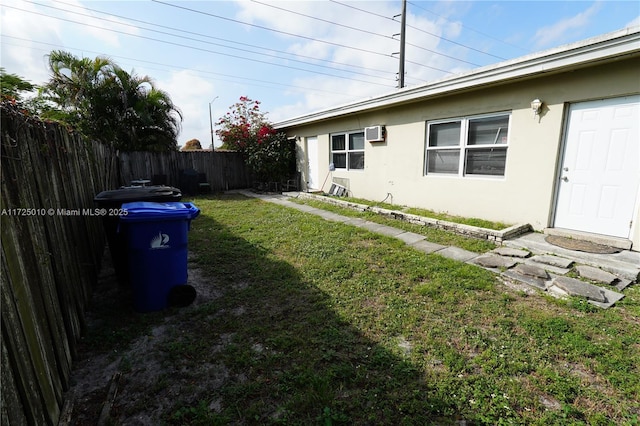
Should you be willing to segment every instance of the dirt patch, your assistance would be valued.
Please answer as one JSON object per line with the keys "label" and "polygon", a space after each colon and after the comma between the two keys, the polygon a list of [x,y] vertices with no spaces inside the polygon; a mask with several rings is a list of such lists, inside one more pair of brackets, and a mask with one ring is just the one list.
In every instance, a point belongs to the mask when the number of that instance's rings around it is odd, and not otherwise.
{"label": "dirt patch", "polygon": [[[166,422],[167,414],[178,400],[186,400],[189,396],[220,388],[230,374],[222,362],[216,362],[214,357],[207,363],[182,362],[172,351],[166,351],[174,344],[179,344],[182,333],[198,325],[192,323],[192,314],[200,306],[216,299],[223,294],[216,280],[207,277],[193,265],[189,264],[189,284],[196,288],[197,296],[193,303],[185,308],[172,308],[160,313],[138,314],[132,311],[130,290],[118,285],[114,271],[107,253],[99,280],[94,290],[92,308],[87,314],[87,332],[79,347],[79,351],[70,380],[70,388],[65,395],[65,410],[61,424],[80,425],[110,424],[131,425],[155,425]],[[115,322],[109,316],[118,316],[117,309],[126,320],[150,322],[143,335],[125,336],[126,328],[114,324],[111,336],[105,329]],[[106,338],[113,338],[114,348],[107,349],[91,340]],[[221,351],[230,339],[212,343]],[[239,307],[231,314],[240,316],[245,312]],[[128,344],[118,345],[120,339],[131,339]],[[216,410],[216,401],[212,401],[210,409]],[[188,357],[188,347],[183,356]],[[113,309],[102,309],[110,305]]]}

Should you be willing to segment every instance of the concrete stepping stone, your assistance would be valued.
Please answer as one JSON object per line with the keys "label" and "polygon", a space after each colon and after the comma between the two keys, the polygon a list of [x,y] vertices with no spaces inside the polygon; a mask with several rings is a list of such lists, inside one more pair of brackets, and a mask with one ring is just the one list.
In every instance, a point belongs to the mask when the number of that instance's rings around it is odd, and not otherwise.
{"label": "concrete stepping stone", "polygon": [[393,237],[405,232],[405,231],[400,229],[372,222],[369,222],[363,226],[363,227],[375,233],[380,233],[380,234]]}
{"label": "concrete stepping stone", "polygon": [[424,240],[411,244],[411,246],[425,253],[431,253],[439,251],[445,249],[447,246],[442,245],[434,243]]}
{"label": "concrete stepping stone", "polygon": [[605,289],[573,278],[565,277],[555,277],[552,283],[567,292],[569,295],[585,297],[586,298],[597,302],[606,303],[607,299],[605,293]]}
{"label": "concrete stepping stone", "polygon": [[314,213],[326,220],[334,222],[344,222],[345,217],[335,213],[318,209],[318,211]]}
{"label": "concrete stepping stone", "polygon": [[591,266],[583,265],[576,266],[576,270],[580,276],[587,279],[605,284],[612,285],[618,280],[617,276],[613,274]]}
{"label": "concrete stepping stone", "polygon": [[346,220],[342,223],[346,224],[361,228],[364,228],[369,222],[363,219],[359,218],[346,217]]}
{"label": "concrete stepping stone", "polygon": [[525,258],[529,256],[530,252],[526,250],[508,247],[498,247],[490,252],[503,256],[522,258]]}
{"label": "concrete stepping stone", "polygon": [[526,284],[532,286],[541,290],[546,290],[547,288],[546,280],[536,276],[529,275],[523,274],[519,272],[515,268],[506,271],[502,273],[502,275],[515,280]]}
{"label": "concrete stepping stone", "polygon": [[604,289],[604,293],[607,300],[607,302],[603,303],[590,300],[587,301],[594,305],[604,309],[608,308],[614,305],[618,301],[625,297],[623,294],[612,291],[613,290]]}
{"label": "concrete stepping stone", "polygon": [[394,237],[410,245],[422,240],[424,240],[426,237],[422,235],[411,232],[402,232]]}
{"label": "concrete stepping stone", "polygon": [[486,268],[511,268],[518,262],[510,257],[506,257],[495,254],[489,253],[474,258],[471,262],[472,263],[482,266]]}
{"label": "concrete stepping stone", "polygon": [[478,253],[471,252],[454,246],[450,246],[438,251],[438,255],[439,254],[450,259],[459,261],[466,262],[478,256]]}
{"label": "concrete stepping stone", "polygon": [[527,264],[518,264],[514,269],[514,271],[520,274],[540,279],[544,281],[549,280],[549,275],[547,271],[543,268],[539,266],[535,265]]}
{"label": "concrete stepping stone", "polygon": [[570,268],[574,261],[572,260],[557,256],[543,255],[538,255],[531,258],[533,261],[560,268]]}
{"label": "concrete stepping stone", "polygon": [[632,283],[633,281],[630,280],[625,278],[619,278],[615,287],[618,291],[622,291]]}
{"label": "concrete stepping stone", "polygon": [[554,273],[559,275],[563,275],[567,274],[570,270],[569,268],[562,268],[535,261],[535,257],[523,259],[523,263],[529,265],[535,266],[546,270],[551,273]]}

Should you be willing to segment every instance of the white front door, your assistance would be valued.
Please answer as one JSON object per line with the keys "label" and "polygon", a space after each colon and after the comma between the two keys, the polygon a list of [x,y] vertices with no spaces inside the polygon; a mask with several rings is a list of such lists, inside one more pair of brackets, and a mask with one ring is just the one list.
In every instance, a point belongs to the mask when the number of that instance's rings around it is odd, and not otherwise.
{"label": "white front door", "polygon": [[317,190],[319,182],[318,172],[319,164],[318,141],[318,137],[311,137],[307,139],[307,190]]}
{"label": "white front door", "polygon": [[577,103],[570,105],[565,136],[565,151],[559,175],[559,185],[554,227],[569,229],[619,237],[628,238],[640,183],[640,96],[627,97]]}

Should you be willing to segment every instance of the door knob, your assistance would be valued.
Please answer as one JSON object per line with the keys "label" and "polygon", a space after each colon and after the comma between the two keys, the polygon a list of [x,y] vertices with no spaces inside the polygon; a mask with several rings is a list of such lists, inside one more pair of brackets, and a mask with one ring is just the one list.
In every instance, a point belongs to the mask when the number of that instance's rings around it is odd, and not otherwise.
{"label": "door knob", "polygon": [[568,182],[569,181],[568,177],[565,176],[561,178],[564,182]]}

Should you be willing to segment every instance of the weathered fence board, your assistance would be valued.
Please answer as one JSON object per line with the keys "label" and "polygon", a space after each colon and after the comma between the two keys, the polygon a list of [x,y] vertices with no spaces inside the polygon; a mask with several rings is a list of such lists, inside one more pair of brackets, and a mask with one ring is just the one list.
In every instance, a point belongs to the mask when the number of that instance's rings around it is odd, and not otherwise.
{"label": "weathered fence board", "polygon": [[120,185],[129,185],[131,181],[141,179],[151,179],[156,175],[165,175],[167,185],[179,188],[181,183],[181,171],[192,169],[200,173],[204,173],[212,191],[223,191],[233,189],[247,188],[251,186],[251,175],[245,165],[241,154],[235,152],[219,151],[195,151],[189,152],[152,153],[148,152],[119,152],[120,170]]}
{"label": "weathered fence board", "polygon": [[1,130],[2,192],[0,199],[1,218],[2,312],[2,424],[57,424],[76,351],[76,344],[84,329],[84,314],[89,301],[91,287],[96,280],[104,245],[104,236],[100,217],[85,214],[65,215],[63,211],[80,211],[94,208],[93,197],[102,190],[117,187],[117,157],[108,147],[86,141],[60,126],[24,116],[3,102]]}

